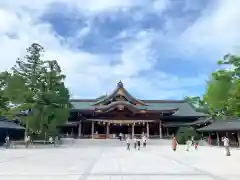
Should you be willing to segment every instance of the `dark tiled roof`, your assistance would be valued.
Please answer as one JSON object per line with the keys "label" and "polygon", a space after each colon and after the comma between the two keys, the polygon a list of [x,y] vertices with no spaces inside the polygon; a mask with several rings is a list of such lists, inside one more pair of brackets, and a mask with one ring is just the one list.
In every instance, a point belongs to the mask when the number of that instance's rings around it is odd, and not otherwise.
{"label": "dark tiled roof", "polygon": [[[188,102],[181,100],[177,101],[176,99],[175,101],[169,100],[170,101],[164,100],[141,100],[146,103],[146,106],[136,106],[140,109],[153,110],[159,110],[174,109],[178,109],[178,111],[172,115],[175,116],[192,116],[196,117],[207,116],[206,114],[199,112],[196,111]],[[71,104],[73,105],[73,109],[90,110],[94,110],[95,108],[92,104],[97,101],[93,99],[89,100],[90,99],[86,100],[81,99],[83,100],[71,100]]]}
{"label": "dark tiled roof", "polygon": [[134,106],[135,108],[140,109],[150,110],[154,111],[169,110],[173,109],[178,110],[172,115],[175,116],[180,116],[185,117],[183,116],[192,117],[200,117],[207,116],[206,114],[199,112],[196,111],[187,101],[181,100],[140,100],[135,98],[123,87],[123,83],[119,82],[115,90],[111,94],[106,96],[102,96],[101,98],[93,99],[75,99],[71,100],[72,108],[74,110],[93,110],[95,109],[97,104],[101,102],[103,102],[110,99],[114,96],[115,96],[119,89],[123,90],[123,92],[127,97],[128,101],[125,102],[127,103],[130,99],[130,102],[133,101],[137,102],[142,105],[138,106]]}
{"label": "dark tiled roof", "polygon": [[0,117],[0,129],[11,129],[24,130],[25,128],[17,124],[13,121],[7,120],[6,118]]}
{"label": "dark tiled roof", "polygon": [[201,125],[205,124],[210,123],[212,122],[212,118],[210,117],[205,118],[207,117],[201,117],[203,118],[199,118],[198,120],[191,122],[178,122],[164,123],[163,126],[166,127],[172,127],[187,126]]}
{"label": "dark tiled roof", "polygon": [[205,127],[198,129],[198,131],[203,132],[208,132],[225,131],[240,131],[240,119],[236,119],[232,120],[228,120],[216,121],[213,123]]}

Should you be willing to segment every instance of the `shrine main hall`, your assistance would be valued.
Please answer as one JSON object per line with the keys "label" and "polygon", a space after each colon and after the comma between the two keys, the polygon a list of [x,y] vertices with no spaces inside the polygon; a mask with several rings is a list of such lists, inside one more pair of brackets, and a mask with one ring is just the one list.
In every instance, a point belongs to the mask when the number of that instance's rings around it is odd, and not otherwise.
{"label": "shrine main hall", "polygon": [[196,111],[189,103],[184,100],[141,100],[136,98],[125,89],[123,83],[119,82],[113,92],[107,95],[94,99],[72,99],[71,102],[72,106],[69,118],[67,122],[61,129],[61,134],[68,134],[76,137],[77,138],[117,138],[119,134],[137,136],[144,133],[148,137],[162,138],[175,133],[180,126],[202,126],[200,125],[206,121],[207,115]]}

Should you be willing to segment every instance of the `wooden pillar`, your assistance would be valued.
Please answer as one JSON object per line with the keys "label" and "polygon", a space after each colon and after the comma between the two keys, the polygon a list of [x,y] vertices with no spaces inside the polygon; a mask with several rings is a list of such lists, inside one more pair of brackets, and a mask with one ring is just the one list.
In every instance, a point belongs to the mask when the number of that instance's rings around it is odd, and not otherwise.
{"label": "wooden pillar", "polygon": [[147,121],[146,126],[146,132],[147,130],[146,134],[147,132],[147,137],[149,137],[149,123]]}
{"label": "wooden pillar", "polygon": [[159,136],[161,140],[163,138],[162,127],[162,121],[160,119],[159,126]]}
{"label": "wooden pillar", "polygon": [[78,137],[81,137],[82,135],[82,121],[80,121],[78,125]]}
{"label": "wooden pillar", "polygon": [[219,134],[220,133],[216,132],[217,138],[217,145],[220,146],[220,143]]}
{"label": "wooden pillar", "polygon": [[92,121],[91,133],[92,137],[93,139],[94,137],[94,121]]}
{"label": "wooden pillar", "polygon": [[106,129],[106,138],[109,138],[110,129],[109,128],[109,122],[107,122]]}
{"label": "wooden pillar", "polygon": [[135,135],[135,123],[136,122],[132,123],[132,139]]}
{"label": "wooden pillar", "polygon": [[239,148],[240,146],[240,132],[237,132],[238,145]]}
{"label": "wooden pillar", "polygon": [[169,132],[167,127],[166,130],[167,138],[169,136]]}

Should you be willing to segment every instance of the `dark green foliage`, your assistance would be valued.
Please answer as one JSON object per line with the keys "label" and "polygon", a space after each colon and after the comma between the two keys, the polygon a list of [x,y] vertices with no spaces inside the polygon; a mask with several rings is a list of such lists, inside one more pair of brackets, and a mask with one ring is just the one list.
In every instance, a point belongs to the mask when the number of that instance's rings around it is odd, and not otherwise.
{"label": "dark green foliage", "polygon": [[69,92],[64,83],[65,77],[62,73],[61,69],[56,60],[50,61],[46,61],[42,60],[42,56],[44,52],[44,48],[40,44],[33,43],[27,50],[26,56],[22,60],[18,59],[15,66],[13,68],[13,73],[10,75],[6,84],[5,95],[17,106],[13,111],[31,110],[26,117],[22,117],[25,123],[27,128],[34,132],[42,134],[46,134],[50,133],[53,134],[57,133],[57,126],[62,124],[68,119],[69,113],[70,104],[69,99]]}
{"label": "dark green foliage", "polygon": [[2,116],[7,112],[9,108],[8,107],[9,103],[9,99],[5,96],[5,92],[4,94],[7,84],[7,80],[9,75],[7,72],[4,72],[0,73],[0,116]]}
{"label": "dark green foliage", "polygon": [[204,113],[209,114],[209,108],[207,102],[202,99],[201,97],[197,96],[189,97],[191,96],[185,96],[184,98],[189,104],[193,106],[193,107],[197,112],[201,112]]}
{"label": "dark green foliage", "polygon": [[180,127],[177,132],[176,135],[177,142],[180,144],[185,144],[187,140],[191,139],[191,137],[194,137],[194,140],[200,140],[200,136],[196,131],[194,128],[190,127]]}
{"label": "dark green foliage", "polygon": [[240,115],[240,90],[240,57],[235,55],[227,54],[229,55],[224,56],[223,60],[219,61],[218,64],[223,67],[223,68],[213,73],[210,79],[207,84],[207,89],[205,94],[204,95],[204,99],[210,107],[211,113],[214,116],[235,117],[239,117]]}

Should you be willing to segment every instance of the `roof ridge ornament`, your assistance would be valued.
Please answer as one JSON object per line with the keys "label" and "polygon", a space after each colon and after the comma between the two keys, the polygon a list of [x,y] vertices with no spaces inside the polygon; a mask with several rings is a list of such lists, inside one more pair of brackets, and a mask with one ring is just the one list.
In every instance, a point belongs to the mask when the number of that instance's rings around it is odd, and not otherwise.
{"label": "roof ridge ornament", "polygon": [[120,80],[117,85],[119,88],[123,88],[123,84],[121,80]]}

